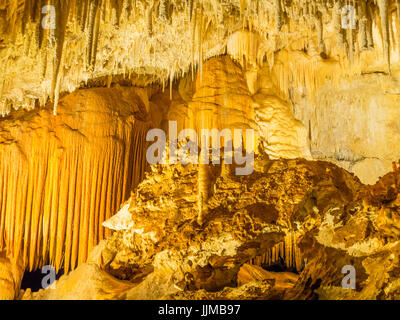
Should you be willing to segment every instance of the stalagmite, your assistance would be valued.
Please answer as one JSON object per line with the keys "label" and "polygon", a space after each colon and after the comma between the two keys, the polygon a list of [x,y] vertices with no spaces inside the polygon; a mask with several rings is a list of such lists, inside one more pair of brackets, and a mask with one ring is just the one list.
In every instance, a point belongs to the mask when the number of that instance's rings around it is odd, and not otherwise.
{"label": "stalagmite", "polygon": [[388,0],[377,0],[381,21],[381,26],[383,39],[383,43],[384,57],[386,61],[387,65],[388,74],[390,75],[391,73],[390,56],[390,49],[389,28],[389,14],[388,10],[389,10],[388,6],[389,6]]}

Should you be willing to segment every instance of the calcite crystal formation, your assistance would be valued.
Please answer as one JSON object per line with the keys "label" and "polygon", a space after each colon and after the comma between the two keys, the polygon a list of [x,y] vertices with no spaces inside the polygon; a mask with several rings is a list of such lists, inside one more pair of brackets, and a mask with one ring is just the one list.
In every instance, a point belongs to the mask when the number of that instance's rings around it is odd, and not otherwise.
{"label": "calcite crystal formation", "polygon": [[[393,162],[400,158],[399,132],[400,0],[0,0],[0,283],[0,298],[19,299],[157,299],[161,298],[180,299],[398,299],[399,169]],[[238,165],[223,161],[209,165],[170,163],[150,166],[146,158],[149,129],[163,129],[167,139],[175,135],[171,122],[180,130],[189,129],[200,137],[202,130],[242,129],[244,140],[234,137],[233,144],[255,152],[254,170],[247,176],[235,176]],[[22,291],[19,286],[25,270],[36,271],[48,263],[64,273],[52,291]],[[352,270],[353,289],[345,289],[345,270]],[[206,152],[199,150],[201,160]]]}
{"label": "calcite crystal formation", "polygon": [[[182,79],[194,81],[197,73],[210,89],[207,76],[209,61],[226,54],[242,67],[242,73],[234,75],[246,79],[248,90],[257,104],[249,109],[249,118],[262,128],[261,136],[271,157],[316,159],[330,161],[356,174],[364,183],[373,184],[390,170],[391,162],[400,158],[400,150],[396,142],[399,123],[396,106],[398,104],[400,5],[397,0],[359,0],[355,1],[333,0],[254,1],[234,0],[169,0],[159,1],[125,0],[0,0],[0,112],[3,117],[14,109],[33,109],[50,103],[57,115],[60,96],[80,88],[110,86],[114,83],[128,83],[143,87],[156,83],[172,92]],[[194,95],[186,92],[183,100],[194,104],[205,99],[187,100]],[[179,110],[171,111],[185,113],[188,108],[179,104]],[[241,94],[243,88],[240,83],[232,83]]]}
{"label": "calcite crystal formation", "polygon": [[[250,64],[258,63],[266,59],[271,67],[276,66],[279,70],[295,68],[296,72],[278,72],[281,93],[286,96],[290,78],[306,85],[312,92],[318,85],[318,80],[346,74],[358,73],[360,65],[365,67],[374,55],[380,71],[394,75],[398,56],[399,18],[398,2],[387,0],[371,1],[318,0],[266,1],[222,0],[169,0],[159,1],[125,0],[0,0],[0,54],[1,64],[0,98],[3,113],[7,113],[11,108],[34,107],[37,99],[44,105],[48,97],[52,100],[55,114],[57,112],[60,93],[73,91],[84,82],[99,78],[106,82],[115,75],[150,75],[150,81],[172,82],[180,77],[182,73],[189,74],[195,69],[202,70],[203,64],[208,59],[225,53],[227,48],[240,60]],[[300,61],[286,60],[282,66],[279,56],[286,50],[304,53],[313,60],[305,64]],[[317,63],[320,59],[340,64],[342,68],[336,73],[321,71]],[[256,33],[255,37],[249,37],[247,31]]]}
{"label": "calcite crystal formation", "polygon": [[128,198],[131,190],[141,181],[147,164],[145,160],[146,132],[153,126],[151,116],[149,102],[145,91],[133,88],[119,88],[107,89],[100,88],[89,90],[82,90],[61,99],[58,115],[54,116],[48,108],[36,109],[27,113],[21,110],[0,121],[0,246],[17,259],[21,259],[23,265],[32,270],[49,262],[58,270],[63,267],[66,272],[86,260],[88,254],[97,243],[110,233],[100,225],[118,210],[121,203]]}
{"label": "calcite crystal formation", "polygon": [[[77,292],[76,298],[88,298],[88,289],[92,297],[103,298],[110,297],[108,290],[115,290],[115,297],[123,299],[303,299],[386,299],[399,298],[398,230],[400,178],[398,170],[386,175],[374,186],[365,186],[355,176],[328,162],[297,160],[272,160],[260,154],[255,161],[255,173],[250,176],[220,175],[220,165],[213,168],[213,191],[208,203],[208,214],[202,227],[197,223],[196,188],[198,171],[194,165],[155,165],[117,215],[104,224],[115,232],[94,250],[90,261],[57,281],[55,290],[41,290],[35,293],[21,292],[22,299],[63,299],[69,297],[70,292]],[[356,271],[356,290],[343,289],[342,284],[344,266],[352,266]],[[114,279],[104,294],[99,279],[110,276]],[[84,285],[86,289],[79,295],[82,278],[89,279]],[[278,265],[283,270],[265,271]]]}

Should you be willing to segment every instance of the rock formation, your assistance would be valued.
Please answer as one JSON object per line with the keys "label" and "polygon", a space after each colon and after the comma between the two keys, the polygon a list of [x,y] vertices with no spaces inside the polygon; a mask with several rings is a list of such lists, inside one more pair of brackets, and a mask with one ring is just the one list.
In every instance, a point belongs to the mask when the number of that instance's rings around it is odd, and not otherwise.
{"label": "rock formation", "polygon": [[62,266],[66,272],[85,261],[89,252],[108,232],[101,227],[101,223],[117,211],[121,202],[128,198],[131,191],[142,179],[146,167],[145,154],[145,136],[152,124],[149,109],[149,102],[145,92],[138,89],[99,89],[83,90],[62,98],[59,105],[57,117],[53,115],[48,108],[16,112],[3,119],[0,124],[0,160],[1,166],[0,183],[1,187],[0,198],[0,247],[22,259],[29,271],[50,262],[58,271]]}
{"label": "rock formation", "polygon": [[[120,212],[104,225],[114,230],[113,235],[98,246],[90,261],[56,282],[57,290],[41,290],[36,293],[24,292],[23,299],[66,299],[73,291],[77,298],[88,298],[87,290],[91,290],[90,298],[107,298],[108,292],[99,281],[108,274],[114,277],[115,294],[122,299],[222,299],[271,299],[275,298],[288,299],[375,299],[398,299],[398,233],[399,171],[387,174],[374,186],[365,186],[353,175],[328,162],[311,162],[304,160],[271,160],[260,154],[256,159],[255,173],[250,176],[219,176],[220,166],[214,166],[213,173],[216,177],[214,194],[209,200],[209,214],[201,227],[197,222],[197,168],[193,165],[155,165]],[[356,269],[357,290],[342,289],[342,268],[349,265]],[[78,278],[90,279],[82,293],[77,294],[82,285]],[[275,265],[290,271],[282,272],[264,271]]]}
{"label": "rock formation", "polygon": [[[158,0],[0,0],[0,283],[0,299],[399,299],[398,279],[399,203],[400,178],[397,162],[400,157],[399,133],[400,29],[400,1],[390,0]],[[56,289],[33,291],[23,286],[23,278],[49,264],[63,274],[55,283]],[[167,148],[158,152],[162,163],[152,164],[146,156],[152,142],[148,135],[151,129],[163,130]],[[356,281],[346,290],[345,272],[354,272]],[[180,159],[190,159],[191,144],[200,162],[181,163]],[[251,168],[250,174],[238,174],[248,163]],[[250,163],[239,162],[246,154],[251,156]],[[203,130],[210,130],[214,135],[206,136]]]}

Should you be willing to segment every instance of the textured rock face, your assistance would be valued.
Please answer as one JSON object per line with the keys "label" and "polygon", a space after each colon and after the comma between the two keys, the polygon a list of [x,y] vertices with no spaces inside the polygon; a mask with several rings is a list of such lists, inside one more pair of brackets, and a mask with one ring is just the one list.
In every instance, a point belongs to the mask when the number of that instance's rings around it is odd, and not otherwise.
{"label": "textured rock face", "polygon": [[18,298],[20,294],[20,287],[24,269],[21,264],[12,257],[8,257],[5,252],[2,252],[0,256],[0,300],[13,300]]}
{"label": "textured rock face", "polygon": [[20,257],[29,269],[33,269],[48,262],[58,269],[64,267],[66,271],[85,261],[89,252],[108,232],[101,227],[101,223],[117,211],[121,203],[129,197],[130,190],[136,186],[142,178],[146,165],[145,158],[145,136],[152,124],[151,120],[149,102],[145,91],[131,88],[100,89],[84,90],[67,96],[61,100],[58,116],[53,116],[49,108],[37,109],[28,113],[16,112],[1,121],[0,128],[0,247],[5,248],[17,258]]}
{"label": "textured rock face", "polygon": [[[207,299],[312,299],[399,298],[399,171],[392,162],[400,158],[399,136],[400,0],[314,0],[268,1],[226,0],[118,0],[0,0],[0,215],[0,298],[47,299]],[[255,129],[256,164],[252,175],[241,177],[233,175],[237,165],[162,165],[149,168],[145,160],[147,131],[155,127],[168,131],[169,120],[177,120],[178,130],[192,128],[200,135],[202,129]],[[68,273],[58,281],[55,291],[19,292],[23,269],[34,269],[48,263]],[[343,289],[343,268],[355,270],[355,290]],[[356,15],[346,18],[346,8]],[[150,170],[141,185],[146,168]],[[233,138],[236,146],[243,141]],[[250,140],[246,134],[243,145]],[[342,24],[347,19],[352,26]]]}
{"label": "textured rock face", "polygon": [[228,56],[221,57],[212,59],[206,62],[203,67],[202,74],[198,74],[195,84],[195,90],[189,107],[192,111],[193,116],[191,118],[196,129],[211,129],[215,128],[220,130],[225,128],[232,129],[247,129],[255,126],[254,121],[254,112],[253,103],[245,79],[243,69]]}
{"label": "textured rock face", "polygon": [[[100,277],[104,272],[135,285],[129,289],[117,284],[118,298],[137,299],[148,298],[198,299],[205,298],[251,299],[380,298],[398,298],[398,233],[400,177],[397,168],[371,187],[363,185],[356,177],[335,165],[324,162],[310,162],[303,160],[268,160],[264,155],[256,158],[256,166],[254,175],[239,178],[233,175],[220,176],[218,167],[213,168],[214,191],[208,202],[209,210],[202,226],[197,224],[196,187],[197,168],[193,165],[155,166],[128,201],[120,213],[105,225],[116,230],[122,220],[132,223],[117,231],[94,251],[93,263],[99,267],[92,267],[93,277]],[[78,285],[74,279],[79,279],[87,266],[78,269],[57,281],[61,286],[52,293],[43,290],[33,295],[26,291],[24,298],[45,299],[51,297],[64,298],[69,296],[64,288]],[[353,266],[356,271],[356,290],[342,289],[343,266]],[[271,272],[263,270],[278,265],[292,272]],[[89,288],[97,298],[98,284],[94,283]],[[86,298],[84,293],[75,298]],[[130,211],[131,217],[127,217],[126,210]]]}
{"label": "textured rock face", "polygon": [[[360,56],[372,54],[385,73],[393,70],[398,54],[397,47],[399,15],[396,11],[396,1],[365,1],[354,3],[356,31],[343,29],[341,25],[341,12],[347,2],[341,0],[335,2],[324,0],[306,1],[302,0],[254,2],[231,0],[218,1],[214,0],[192,1],[181,0],[157,2],[126,0],[122,1],[108,0],[53,0],[49,3],[45,1],[1,0],[0,5],[0,55],[2,62],[2,71],[0,99],[6,113],[10,107],[32,107],[37,99],[44,101],[47,96],[57,99],[59,92],[71,92],[80,86],[82,82],[124,74],[130,72],[150,76],[154,79],[165,82],[197,67],[201,70],[204,60],[224,53],[227,45],[234,56],[247,62],[260,62],[266,57],[270,66],[275,64],[275,54],[288,47],[327,59],[333,59],[349,69],[349,65],[356,64],[355,70],[348,70],[349,73],[356,73]],[[230,35],[239,30],[258,32],[256,37],[239,36],[240,43],[231,43]],[[304,78],[304,72],[294,75],[289,72],[284,77]],[[46,4],[53,5],[53,13],[43,9]],[[49,28],[54,17],[58,17],[54,22],[57,32]],[[42,20],[49,22],[42,28]],[[312,88],[316,83],[309,83]]]}
{"label": "textured rock face", "polygon": [[[245,112],[239,123],[257,122],[260,129],[260,135],[271,158],[290,158],[325,159],[338,164],[359,176],[363,182],[372,184],[390,169],[390,163],[399,157],[398,147],[388,143],[397,139],[396,83],[399,79],[399,4],[395,1],[359,1],[354,3],[355,29],[345,29],[341,24],[345,1],[306,0],[253,2],[232,0],[220,1],[214,0],[192,1],[180,0],[157,2],[122,0],[52,0],[56,17],[56,32],[42,27],[42,19],[51,18],[51,14],[42,12],[45,1],[1,0],[0,5],[0,114],[5,115],[12,109],[42,107],[50,97],[56,114],[60,94],[86,86],[103,86],[115,83],[126,83],[144,86],[156,81],[173,89],[174,83],[184,77],[203,79],[208,87],[191,84],[197,89],[181,98],[193,108],[181,103],[170,113],[172,118],[186,117],[192,121],[211,125],[209,105],[224,96],[214,85],[219,81],[224,82],[223,74],[237,80],[222,85],[231,101],[216,101],[218,119],[231,124]],[[223,57],[225,71],[212,72],[206,70],[211,64],[217,67],[219,59],[209,64],[210,58],[227,54],[243,67],[241,72]],[[296,92],[301,96],[306,96],[308,103],[295,99]],[[213,93],[209,102],[202,93]],[[232,108],[232,100],[237,100],[237,109]],[[255,104],[248,104],[249,92]],[[201,117],[193,116],[193,112],[202,113]],[[343,85],[348,79],[353,85]],[[247,83],[247,89],[242,82],[244,77]],[[196,90],[197,97],[190,101]]]}
{"label": "textured rock face", "polygon": [[[18,292],[18,271],[7,274],[8,286],[2,294],[7,298],[40,299],[161,299],[238,299],[397,298],[397,292],[398,188],[398,172],[387,174],[375,186],[365,186],[352,174],[328,162],[278,158],[312,158],[326,154],[326,159],[335,162],[344,154],[352,156],[352,170],[381,154],[388,163],[397,152],[378,143],[397,133],[388,122],[396,111],[392,106],[392,94],[370,95],[359,93],[358,99],[364,103],[373,97],[384,101],[379,119],[370,107],[359,117],[355,102],[350,105],[350,115],[362,120],[360,136],[352,135],[350,121],[337,130],[332,119],[343,119],[345,113],[334,97],[345,96],[345,86],[331,94],[320,92],[315,100],[321,107],[311,112],[311,102],[293,94],[294,110],[279,94],[279,89],[274,83],[274,73],[267,67],[245,67],[242,62],[223,56],[208,61],[193,81],[188,77],[182,79],[176,89],[163,93],[157,89],[121,88],[80,90],[61,99],[57,116],[52,116],[50,108],[14,112],[0,123],[1,186],[2,246],[13,254],[20,251],[23,265],[33,269],[47,262],[67,270],[81,266],[59,280],[55,290]],[[207,170],[207,179],[200,179],[203,170],[197,165],[154,165],[129,199],[130,193],[143,178],[145,168],[146,132],[153,127],[167,128],[166,120],[177,120],[179,130],[186,128],[255,128],[260,145],[253,174],[241,177],[234,175],[235,165],[211,165]],[[341,285],[343,267],[350,265],[356,269],[357,287],[355,291],[345,291]],[[331,156],[330,150],[346,144],[351,152]],[[366,143],[356,143],[367,136],[377,147],[371,151]],[[207,197],[199,208],[200,188],[207,188]],[[365,76],[355,87],[368,86]],[[336,112],[328,112],[328,107],[337,103]],[[366,158],[358,162],[356,154],[363,154]],[[96,245],[105,235],[109,238]]]}
{"label": "textured rock face", "polygon": [[397,82],[380,74],[368,74],[343,81],[340,85],[327,84],[317,92],[315,102],[311,104],[303,99],[294,104],[294,115],[306,125],[310,134],[310,144],[312,156],[317,159],[321,159],[331,161],[356,174],[364,183],[373,184],[381,177],[391,170],[391,163],[400,157],[400,148],[396,142],[399,138],[399,129],[400,124],[398,111],[399,99]]}

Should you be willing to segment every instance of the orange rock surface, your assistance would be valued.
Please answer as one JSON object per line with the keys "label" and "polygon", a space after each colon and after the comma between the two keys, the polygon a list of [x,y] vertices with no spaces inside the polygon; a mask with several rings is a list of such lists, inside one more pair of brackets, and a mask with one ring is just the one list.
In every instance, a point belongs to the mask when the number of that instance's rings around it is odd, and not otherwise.
{"label": "orange rock surface", "polygon": [[145,135],[152,125],[148,113],[149,103],[144,92],[130,88],[100,89],[82,90],[61,99],[58,115],[54,116],[49,108],[36,109],[28,113],[21,111],[13,113],[0,122],[0,248],[5,248],[16,257],[20,257],[30,270],[47,263],[54,265],[58,271],[62,266],[66,272],[86,260],[88,254],[95,245],[109,233],[100,226],[102,222],[117,211],[121,203],[129,197],[131,191],[141,180],[146,167],[145,154]]}

